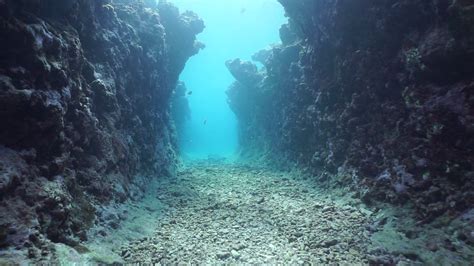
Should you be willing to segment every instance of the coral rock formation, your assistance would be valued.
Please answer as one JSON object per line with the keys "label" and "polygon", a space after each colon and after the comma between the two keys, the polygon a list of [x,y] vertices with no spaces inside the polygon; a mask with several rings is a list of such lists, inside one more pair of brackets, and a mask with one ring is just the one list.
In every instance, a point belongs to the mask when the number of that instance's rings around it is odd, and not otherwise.
{"label": "coral rock formation", "polygon": [[256,54],[253,59],[265,65],[261,71],[250,62],[233,61],[227,65],[237,81],[228,91],[230,105],[239,119],[242,153],[246,156],[264,154],[275,159],[293,162],[317,176],[320,181],[337,182],[357,188],[359,195],[367,201],[378,200],[393,202],[410,202],[414,204],[420,218],[428,221],[444,213],[456,215],[474,206],[473,162],[474,88],[474,58],[473,5],[467,1],[405,1],[395,0],[373,1],[300,1],[280,0],[291,20],[280,29],[282,44]]}
{"label": "coral rock formation", "polygon": [[0,2],[0,158],[0,244],[2,248],[27,247],[31,258],[47,255],[46,240],[74,245],[87,238],[87,229],[96,223],[100,213],[96,206],[138,197],[145,186],[147,178],[172,174],[175,163],[175,136],[169,114],[170,98],[186,60],[202,47],[195,40],[195,35],[204,30],[203,22],[192,12],[180,14],[176,7],[166,3],[146,4],[139,1],[81,0],[36,0],[9,0]]}
{"label": "coral rock formation", "polygon": [[178,82],[173,94],[171,105],[171,115],[176,128],[176,132],[178,133],[178,140],[182,140],[184,138],[182,134],[185,130],[185,126],[186,122],[190,120],[191,116],[191,112],[187,96],[193,92],[188,91],[186,86],[184,82]]}

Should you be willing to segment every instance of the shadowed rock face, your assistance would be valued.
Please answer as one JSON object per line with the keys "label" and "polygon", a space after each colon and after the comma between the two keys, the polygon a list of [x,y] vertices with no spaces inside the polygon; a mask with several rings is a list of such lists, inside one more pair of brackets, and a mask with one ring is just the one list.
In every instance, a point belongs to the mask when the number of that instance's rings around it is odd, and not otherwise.
{"label": "shadowed rock face", "polygon": [[172,97],[171,108],[171,112],[170,112],[176,128],[176,132],[178,133],[178,139],[182,139],[185,137],[182,135],[184,131],[185,133],[185,128],[186,122],[191,119],[191,112],[188,100],[188,96],[192,94],[192,91],[188,91],[188,90],[184,82],[178,82],[175,90]]}
{"label": "shadowed rock face", "polygon": [[342,183],[356,188],[366,201],[379,200],[394,202],[411,201],[416,207],[420,218],[428,220],[444,213],[457,214],[473,206],[474,144],[474,77],[474,48],[473,5],[467,1],[407,1],[395,0],[373,1],[299,1],[281,0],[291,21],[280,29],[282,44],[255,55],[254,59],[263,63],[265,68],[259,72],[247,62],[234,61],[226,65],[237,80],[228,91],[230,105],[239,119],[241,148],[244,156],[264,154],[278,160],[288,160],[306,168],[322,181]]}
{"label": "shadowed rock face", "polygon": [[[149,178],[173,174],[176,160],[175,147],[175,134],[172,129],[169,114],[170,97],[187,59],[198,52],[201,47],[195,40],[195,35],[204,30],[203,22],[194,14],[189,12],[182,14],[171,4],[144,4],[139,1],[77,0],[7,0],[0,3],[0,157],[0,248],[19,246],[39,247],[44,238],[73,245],[87,238],[86,230],[93,225],[96,216],[100,215],[95,206],[139,197]],[[30,257],[35,257],[37,252],[33,247]]]}

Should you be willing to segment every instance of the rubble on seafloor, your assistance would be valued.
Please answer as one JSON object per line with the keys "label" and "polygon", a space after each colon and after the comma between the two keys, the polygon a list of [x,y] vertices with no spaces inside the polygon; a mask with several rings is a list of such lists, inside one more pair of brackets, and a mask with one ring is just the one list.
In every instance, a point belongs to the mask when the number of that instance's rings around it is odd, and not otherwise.
{"label": "rubble on seafloor", "polygon": [[249,164],[206,161],[186,166],[179,171],[176,179],[162,180],[156,191],[157,199],[165,207],[153,233],[122,246],[117,251],[127,263],[196,264],[320,264],[324,263],[388,265],[397,264],[464,264],[473,259],[472,246],[460,240],[458,235],[465,227],[467,221],[457,220],[450,223],[439,220],[430,225],[416,226],[416,216],[408,210],[387,205],[382,208],[368,207],[352,192],[342,189],[321,189],[310,177],[299,171],[278,171],[273,168]]}

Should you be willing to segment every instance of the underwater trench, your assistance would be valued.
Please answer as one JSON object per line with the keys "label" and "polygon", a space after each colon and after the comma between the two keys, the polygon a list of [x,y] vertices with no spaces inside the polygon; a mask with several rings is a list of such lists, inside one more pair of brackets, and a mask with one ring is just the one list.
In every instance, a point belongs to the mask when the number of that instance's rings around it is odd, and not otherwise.
{"label": "underwater trench", "polygon": [[235,159],[235,154],[238,148],[238,131],[237,118],[228,103],[227,89],[235,80],[225,64],[228,59],[241,58],[252,61],[252,56],[259,50],[280,42],[278,28],[288,20],[284,15],[283,7],[276,1],[270,0],[256,1],[234,1],[221,2],[200,0],[200,1],[173,1],[182,10],[191,10],[197,13],[205,23],[205,29],[198,37],[199,42],[204,43],[204,48],[196,55],[190,58],[180,76],[180,83],[176,92],[177,98],[173,110],[177,128],[181,157],[188,159],[226,158],[230,160]]}
{"label": "underwater trench", "polygon": [[0,264],[115,264],[271,264],[470,265],[474,259],[474,139],[472,135],[474,120],[474,48],[474,5],[467,1],[408,1],[245,0],[225,1],[202,0],[0,0]]}

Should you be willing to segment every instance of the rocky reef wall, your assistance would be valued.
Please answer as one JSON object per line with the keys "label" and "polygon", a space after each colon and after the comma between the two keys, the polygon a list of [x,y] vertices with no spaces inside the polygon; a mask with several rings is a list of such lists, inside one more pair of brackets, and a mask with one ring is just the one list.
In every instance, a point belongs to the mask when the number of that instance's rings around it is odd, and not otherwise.
{"label": "rocky reef wall", "polygon": [[0,249],[26,248],[31,258],[47,255],[46,242],[51,241],[74,245],[87,238],[87,230],[99,221],[101,213],[96,207],[140,197],[150,179],[165,175],[172,175],[176,164],[175,135],[169,113],[171,96],[180,73],[189,57],[197,53],[202,46],[195,39],[195,35],[204,30],[203,22],[192,12],[181,13],[171,4],[123,0],[0,0],[0,237]]}
{"label": "rocky reef wall", "polygon": [[256,158],[262,156],[282,162],[289,162],[304,169],[324,184],[352,186],[366,202],[385,201],[396,203],[410,202],[414,205],[421,220],[428,221],[442,214],[459,214],[473,207],[474,201],[474,27],[474,5],[469,1],[414,1],[394,0],[368,1],[280,0],[289,18],[289,23],[280,29],[282,44],[256,53],[253,59],[262,63],[265,68],[259,69],[253,62],[244,62],[238,59],[227,62],[228,68],[237,80],[228,90],[229,103],[239,119],[240,141],[242,156]]}
{"label": "rocky reef wall", "polygon": [[[177,85],[172,97],[171,108],[171,115],[173,119],[176,129],[178,136],[178,141],[184,139],[184,135],[186,123],[191,119],[191,110],[189,104],[188,97],[190,92],[188,90],[184,82],[180,81]],[[179,148],[182,145],[178,145]]]}

